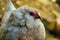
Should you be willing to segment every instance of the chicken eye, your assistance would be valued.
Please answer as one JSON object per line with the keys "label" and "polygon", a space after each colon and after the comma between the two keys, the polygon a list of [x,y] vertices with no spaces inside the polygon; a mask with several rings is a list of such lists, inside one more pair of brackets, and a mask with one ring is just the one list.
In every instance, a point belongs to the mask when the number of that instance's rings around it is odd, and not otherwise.
{"label": "chicken eye", "polygon": [[35,14],[32,12],[28,13],[32,16]]}

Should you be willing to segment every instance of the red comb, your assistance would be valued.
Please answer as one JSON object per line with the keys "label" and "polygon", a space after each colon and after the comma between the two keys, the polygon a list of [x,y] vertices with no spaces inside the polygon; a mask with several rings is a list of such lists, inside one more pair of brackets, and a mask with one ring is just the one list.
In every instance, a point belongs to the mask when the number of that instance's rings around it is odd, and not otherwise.
{"label": "red comb", "polygon": [[40,16],[38,12],[38,11],[35,10],[35,14],[34,16],[35,20],[36,18],[40,18]]}

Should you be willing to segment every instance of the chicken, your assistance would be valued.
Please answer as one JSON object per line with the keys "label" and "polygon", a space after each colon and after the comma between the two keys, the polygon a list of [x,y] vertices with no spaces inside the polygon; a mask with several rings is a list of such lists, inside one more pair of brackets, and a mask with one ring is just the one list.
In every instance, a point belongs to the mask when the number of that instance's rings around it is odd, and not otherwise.
{"label": "chicken", "polygon": [[41,19],[39,14],[40,14],[37,10],[37,9],[26,6],[23,6],[19,8],[8,12],[6,14],[2,20],[3,23],[2,24],[1,29],[3,30],[0,30],[1,34],[0,32],[0,40],[45,40],[46,35],[44,26],[40,19]]}

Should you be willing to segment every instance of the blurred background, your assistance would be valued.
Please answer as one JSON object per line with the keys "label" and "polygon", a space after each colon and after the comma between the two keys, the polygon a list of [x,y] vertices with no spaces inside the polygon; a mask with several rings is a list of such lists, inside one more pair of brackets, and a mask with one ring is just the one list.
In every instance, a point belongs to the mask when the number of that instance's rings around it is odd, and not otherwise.
{"label": "blurred background", "polygon": [[[18,8],[22,6],[26,5],[30,7],[37,8],[40,12],[41,18],[43,19],[41,19],[45,26],[46,32],[46,40],[60,40],[60,0],[12,0],[12,2],[16,8]],[[1,21],[4,15],[7,8],[7,4],[8,4],[6,0],[0,0],[0,27],[1,25]]]}

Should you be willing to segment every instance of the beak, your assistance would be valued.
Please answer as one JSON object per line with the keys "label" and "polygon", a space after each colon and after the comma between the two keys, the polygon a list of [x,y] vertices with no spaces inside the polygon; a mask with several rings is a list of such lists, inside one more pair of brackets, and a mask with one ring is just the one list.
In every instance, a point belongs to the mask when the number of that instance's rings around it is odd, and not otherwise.
{"label": "beak", "polygon": [[41,19],[41,17],[39,16],[35,16],[35,19]]}
{"label": "beak", "polygon": [[41,19],[40,15],[36,13],[34,16],[35,19]]}

